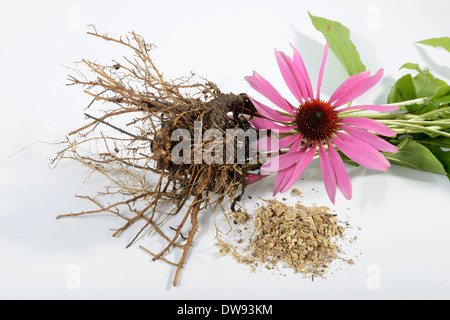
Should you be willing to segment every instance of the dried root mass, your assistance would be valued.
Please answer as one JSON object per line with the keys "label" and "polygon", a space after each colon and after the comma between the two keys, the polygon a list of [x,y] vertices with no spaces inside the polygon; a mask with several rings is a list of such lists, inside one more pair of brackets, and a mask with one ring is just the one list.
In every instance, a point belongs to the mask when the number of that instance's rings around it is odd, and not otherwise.
{"label": "dried root mass", "polygon": [[[253,107],[246,95],[224,94],[211,82],[204,80],[195,82],[193,76],[166,81],[149,56],[153,46],[146,43],[142,37],[132,32],[125,38],[116,39],[99,33],[95,29],[88,34],[127,48],[133,53],[133,57],[107,64],[102,64],[82,59],[79,63],[90,70],[91,78],[79,72],[77,76],[69,76],[70,85],[82,85],[93,100],[86,110],[87,124],[69,133],[64,147],[54,160],[55,165],[62,159],[76,160],[95,173],[103,175],[109,183],[104,191],[95,196],[82,196],[95,206],[93,210],[57,216],[59,218],[104,213],[123,218],[124,224],[113,233],[114,238],[137,222],[144,223],[129,245],[144,234],[155,234],[166,241],[166,246],[159,252],[153,252],[141,245],[141,248],[153,256],[153,260],[162,260],[177,268],[173,283],[175,287],[198,228],[198,213],[204,209],[214,210],[229,205],[234,206],[244,191],[246,173],[259,167],[254,165],[224,162],[224,164],[186,163],[176,164],[172,162],[171,153],[174,144],[170,135],[179,128],[194,136],[194,122],[200,122],[204,131],[213,128],[223,131],[235,128],[246,130],[249,126],[246,120],[235,121],[226,116],[228,112],[253,112]],[[181,249],[181,258],[177,261],[166,260],[166,254],[172,249]],[[175,228],[163,229],[163,223],[175,215],[181,223]],[[207,141],[200,144],[191,143],[192,160],[198,148],[205,150],[212,141]],[[101,204],[101,195],[120,200],[108,205]],[[110,106],[108,110],[95,113],[94,107],[100,103]]]}

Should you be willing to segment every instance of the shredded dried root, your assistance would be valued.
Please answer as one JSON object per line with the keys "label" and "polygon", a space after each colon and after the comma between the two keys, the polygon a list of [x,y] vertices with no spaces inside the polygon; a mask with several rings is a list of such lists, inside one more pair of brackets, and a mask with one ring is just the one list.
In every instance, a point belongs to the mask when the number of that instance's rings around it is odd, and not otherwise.
{"label": "shredded dried root", "polygon": [[338,241],[344,238],[344,232],[347,225],[338,221],[336,215],[329,212],[329,208],[323,206],[319,207],[315,206],[307,207],[299,203],[292,207],[273,199],[250,214],[245,211],[231,213],[237,223],[246,226],[244,230],[250,230],[251,234],[244,234],[241,228],[236,230],[237,240],[233,240],[230,235],[221,235],[216,244],[219,249],[221,256],[229,255],[233,257],[240,263],[249,265],[254,272],[260,265],[271,270],[281,266],[290,269],[295,273],[299,273],[312,278],[317,277],[323,277],[329,270],[330,264],[339,259],[344,261],[350,265],[354,263],[352,259],[344,259],[341,255]]}

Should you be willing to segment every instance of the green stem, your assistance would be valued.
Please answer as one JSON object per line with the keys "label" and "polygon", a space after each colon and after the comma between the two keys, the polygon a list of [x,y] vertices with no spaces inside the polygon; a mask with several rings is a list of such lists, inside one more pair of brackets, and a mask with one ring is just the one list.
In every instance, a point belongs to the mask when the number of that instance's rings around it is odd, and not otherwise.
{"label": "green stem", "polygon": [[[408,121],[400,121],[382,120],[377,121],[388,126],[392,129],[396,127],[403,128],[407,128],[414,129],[420,132],[426,133],[426,132],[444,136],[449,137],[450,137],[450,133],[449,133],[439,130],[442,129],[440,126],[427,126],[419,125],[411,123]],[[432,122],[434,121],[429,121]]]}
{"label": "green stem", "polygon": [[427,98],[420,98],[406,101],[394,103],[386,104],[381,105],[383,106],[403,106],[417,104],[425,103],[426,101],[430,99],[430,97],[425,97]]}
{"label": "green stem", "polygon": [[[390,120],[402,119],[406,120],[413,119],[417,116],[408,114],[380,113],[370,113],[358,112],[362,110],[353,110],[346,112],[342,112],[339,114],[339,118],[360,117],[368,118],[373,119],[392,119]],[[356,114],[354,113],[357,112]]]}
{"label": "green stem", "polygon": [[408,123],[416,125],[427,126],[437,126],[443,128],[450,128],[450,122],[443,120],[445,121],[434,120],[436,121],[431,120],[429,121],[411,120],[408,121],[398,120],[395,122],[402,123]]}

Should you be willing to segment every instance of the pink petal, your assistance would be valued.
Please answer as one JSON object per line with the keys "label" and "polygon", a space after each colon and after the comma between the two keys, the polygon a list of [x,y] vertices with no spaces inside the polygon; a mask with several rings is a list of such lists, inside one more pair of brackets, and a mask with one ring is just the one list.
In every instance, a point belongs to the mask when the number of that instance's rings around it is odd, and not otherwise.
{"label": "pink petal", "polygon": [[361,106],[356,106],[348,107],[337,110],[335,111],[339,113],[344,111],[355,110],[360,110],[358,109],[365,110],[369,110],[383,112],[392,112],[397,110],[400,108],[397,106],[387,106],[369,105],[359,105]]}
{"label": "pink petal", "polygon": [[330,104],[339,99],[342,95],[347,93],[349,89],[350,88],[351,88],[356,84],[363,79],[367,78],[371,75],[369,71],[365,71],[354,75],[350,77],[340,85],[332,95],[329,100]]}
{"label": "pink petal", "polygon": [[351,117],[347,118],[342,118],[338,120],[341,122],[347,124],[356,126],[364,129],[373,131],[384,136],[389,136],[387,137],[395,136],[396,132],[388,127],[372,119],[361,117]]}
{"label": "pink petal", "polygon": [[290,168],[283,170],[278,171],[278,172],[275,179],[274,186],[273,196],[275,196],[280,190],[283,184],[283,180],[287,179],[292,173],[294,167],[290,167]]}
{"label": "pink petal", "polygon": [[[283,54],[283,56],[292,73],[293,74],[300,92],[300,96],[306,101],[308,99],[309,95],[309,90],[307,86],[307,82],[310,82],[308,74],[306,74],[306,78],[305,80],[304,67],[302,68],[290,58]],[[295,55],[295,51],[294,49],[294,53]]]}
{"label": "pink petal", "polygon": [[342,140],[337,137],[332,137],[332,142],[346,155],[352,160],[361,165],[370,169],[382,171],[386,171],[387,169],[386,165],[372,152],[373,148],[365,148],[360,144],[354,144],[347,141]]}
{"label": "pink petal", "polygon": [[[274,191],[273,195],[276,195],[286,183],[292,175],[295,168],[295,166],[292,166],[288,168],[283,170],[278,171],[275,181],[274,186]],[[301,138],[293,144],[289,150],[288,153],[295,152],[298,150],[302,142]],[[310,144],[310,140],[308,140],[304,146],[300,151],[300,152],[304,153],[309,145]],[[301,155],[300,158],[302,157]]]}
{"label": "pink petal", "polygon": [[291,114],[293,114],[293,108],[291,104],[285,100],[273,86],[256,72],[253,72],[253,76],[248,76],[244,78],[250,85],[254,89],[260,93],[268,99],[277,106],[281,108]]}
{"label": "pink petal", "polygon": [[380,69],[374,76],[366,78],[362,78],[351,86],[348,87],[346,92],[339,97],[333,107],[338,107],[347,103],[351,101],[360,96],[366,92],[379,82],[383,75],[383,69]]}
{"label": "pink petal", "polygon": [[264,137],[254,142],[251,146],[251,148],[256,149],[260,151],[271,151],[278,150],[289,147],[291,145],[296,141],[301,138],[299,134],[294,134],[296,135],[290,135],[286,137],[279,139],[272,137]]}
{"label": "pink petal", "polygon": [[303,152],[299,151],[295,151],[297,152],[290,152],[279,155],[273,158],[261,166],[261,170],[265,172],[274,172],[286,169],[296,164],[298,160],[302,157]]}
{"label": "pink petal", "polygon": [[346,199],[350,200],[352,197],[352,185],[343,161],[338,153],[335,149],[331,142],[327,139],[328,148],[328,152],[333,169],[335,174],[336,180],[337,185]]}
{"label": "pink petal", "polygon": [[365,152],[369,153],[371,154],[387,167],[390,167],[390,164],[388,160],[376,149],[369,144],[353,136],[345,134],[340,132],[336,132],[337,137],[341,139],[343,141],[347,143],[352,144],[357,147],[358,147]]}
{"label": "pink petal", "polygon": [[271,108],[270,108],[263,104],[249,97],[249,98],[255,107],[258,112],[263,116],[275,121],[280,122],[290,122],[294,120],[292,117],[282,115],[277,111]]}
{"label": "pink petal", "polygon": [[286,152],[290,153],[291,152],[302,151],[302,152],[306,150],[310,144],[311,141],[308,139],[302,148],[300,148],[303,142],[303,138],[301,134],[300,135],[300,139],[299,139],[293,143],[289,150]]}
{"label": "pink petal", "polygon": [[292,69],[290,58],[288,57],[282,52],[275,50],[275,54],[278,65],[284,80],[289,89],[297,100],[301,103],[303,98],[302,93],[296,78]]}
{"label": "pink petal", "polygon": [[295,64],[300,72],[301,76],[301,77],[304,81],[306,86],[306,96],[304,94],[304,98],[306,97],[310,99],[313,100],[314,96],[311,83],[308,72],[307,71],[301,56],[297,49],[291,44],[289,45],[292,47],[294,54],[293,53],[293,58],[294,66]]}
{"label": "pink petal", "polygon": [[319,143],[319,154],[321,169],[323,177],[326,190],[329,197],[333,204],[335,203],[336,187],[336,176],[329,158],[321,141]]}
{"label": "pink petal", "polygon": [[292,130],[296,128],[296,126],[295,125],[291,126],[287,126],[279,125],[268,119],[262,118],[255,118],[250,120],[251,125],[257,129],[260,130],[265,130],[263,129],[270,130],[277,130],[280,132],[287,132]]}
{"label": "pink petal", "polygon": [[314,142],[314,144],[312,148],[305,152],[304,152],[302,157],[298,162],[293,171],[292,174],[286,182],[284,186],[282,187],[281,192],[283,193],[290,189],[292,186],[298,179],[302,173],[311,162],[316,152],[317,146],[317,142]]}
{"label": "pink petal", "polygon": [[352,136],[365,142],[370,145],[377,150],[384,152],[397,152],[398,148],[372,133],[362,129],[345,125],[338,125],[338,128],[342,129]]}
{"label": "pink petal", "polygon": [[323,58],[319,73],[317,89],[316,94],[316,99],[319,99],[320,97],[320,89],[322,81],[323,73],[328,52],[329,43],[327,41],[324,51]]}
{"label": "pink petal", "polygon": [[256,182],[266,177],[267,177],[267,175],[259,174],[247,174],[246,176],[246,180],[248,185]]}

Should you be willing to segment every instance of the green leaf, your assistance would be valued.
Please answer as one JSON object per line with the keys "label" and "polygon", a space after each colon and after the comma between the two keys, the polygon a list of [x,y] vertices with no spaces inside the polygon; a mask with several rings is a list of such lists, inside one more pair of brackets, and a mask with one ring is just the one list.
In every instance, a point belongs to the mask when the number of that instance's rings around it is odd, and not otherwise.
{"label": "green leaf", "polygon": [[448,51],[450,52],[450,38],[448,37],[441,37],[439,38],[433,38],[425,40],[420,41],[416,42],[419,43],[432,46],[434,47],[438,47],[438,46],[442,47]]}
{"label": "green leaf", "polygon": [[434,102],[439,104],[442,105],[449,105],[450,103],[450,94],[443,96],[437,99],[432,100],[434,101]]}
{"label": "green leaf", "polygon": [[446,82],[440,79],[436,78],[429,72],[428,68],[421,69],[418,64],[406,63],[400,69],[404,68],[414,70],[415,70],[419,73],[413,78],[413,81],[416,93],[416,98],[433,97],[438,97],[448,92],[449,87],[450,88]]}
{"label": "green leaf", "polygon": [[385,156],[391,163],[408,167],[413,168],[419,170],[431,172],[441,174],[448,174],[443,166],[443,165],[430,150],[421,144],[409,138],[407,138],[398,145],[399,151],[396,153],[386,153]]}
{"label": "green leaf", "polygon": [[419,66],[418,64],[410,63],[405,63],[404,65],[399,68],[401,69],[405,69],[403,68],[419,71],[417,72],[422,72],[422,71]]}
{"label": "green leaf", "polygon": [[436,80],[430,73],[426,72],[420,72],[417,76],[413,78],[414,86],[416,90],[416,98],[420,98],[431,97],[435,96],[438,90],[442,84],[437,81]]}
{"label": "green leaf", "polygon": [[437,146],[429,145],[425,145],[433,154],[442,164],[444,168],[449,179],[450,179],[450,151],[446,151]]}
{"label": "green leaf", "polygon": [[388,103],[393,103],[406,101],[416,99],[416,91],[413,80],[411,74],[407,74],[399,79],[392,88],[390,93],[388,97]]}
{"label": "green leaf", "polygon": [[323,34],[329,44],[330,48],[337,56],[350,76],[365,71],[367,67],[362,63],[358,52],[350,39],[350,30],[341,24],[341,23],[323,18],[314,16],[310,12],[309,15],[315,28]]}
{"label": "green leaf", "polygon": [[417,75],[413,77],[410,73],[400,78],[393,86],[388,96],[388,103],[394,103],[406,101],[423,98],[427,98],[426,103],[401,106],[404,111],[414,114],[423,114],[431,112],[442,107],[442,104],[448,104],[448,99],[446,96],[450,94],[450,86],[444,81],[433,76],[427,68],[421,69],[418,64],[410,63],[406,63],[399,69],[408,69],[417,71]]}
{"label": "green leaf", "polygon": [[411,138],[415,140],[417,142],[423,144],[436,146],[444,148],[450,148],[450,137],[443,136],[439,136],[432,138],[428,135],[424,133],[413,133],[415,134],[411,134]]}

